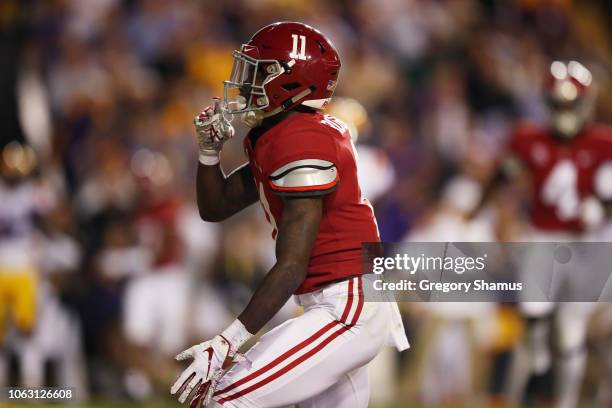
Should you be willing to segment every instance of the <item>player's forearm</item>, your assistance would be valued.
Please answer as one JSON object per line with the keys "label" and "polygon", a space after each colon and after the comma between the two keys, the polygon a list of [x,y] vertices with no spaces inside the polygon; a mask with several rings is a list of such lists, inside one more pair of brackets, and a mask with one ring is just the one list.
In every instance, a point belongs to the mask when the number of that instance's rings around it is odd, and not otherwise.
{"label": "player's forearm", "polygon": [[240,167],[233,172],[229,176],[225,176],[219,164],[213,165],[205,165],[199,162],[196,180],[197,198],[198,207],[201,218],[206,221],[213,222],[217,222],[222,221],[257,201],[257,191],[255,187],[249,167],[245,166]]}
{"label": "player's forearm", "polygon": [[223,220],[256,201],[256,191],[254,187],[250,171],[243,166],[233,173],[226,177],[220,165],[220,153],[225,142],[232,138],[235,132],[233,127],[223,114],[220,98],[213,98],[213,105],[206,108],[195,117],[194,122],[198,143],[199,154],[198,158],[199,162],[196,180],[197,200],[200,215],[203,220],[215,222]]}
{"label": "player's forearm", "polygon": [[304,280],[306,275],[306,265],[281,265],[277,263],[266,276],[243,312],[238,318],[244,325],[250,333],[255,334],[278,312],[289,299]]}
{"label": "player's forearm", "polygon": [[196,180],[197,200],[199,213],[202,219],[206,221],[215,222],[221,221],[228,217],[226,204],[225,187],[227,181],[219,164],[215,165],[204,165],[199,162],[198,167]]}

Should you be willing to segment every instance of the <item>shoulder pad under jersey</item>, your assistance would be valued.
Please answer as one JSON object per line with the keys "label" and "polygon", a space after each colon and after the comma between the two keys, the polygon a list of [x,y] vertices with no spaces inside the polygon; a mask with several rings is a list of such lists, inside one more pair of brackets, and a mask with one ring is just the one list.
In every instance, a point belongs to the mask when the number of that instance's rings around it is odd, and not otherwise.
{"label": "shoulder pad under jersey", "polygon": [[329,161],[318,159],[304,159],[291,162],[275,170],[269,177],[269,183],[271,188],[280,195],[303,196],[312,196],[323,195],[332,192],[337,187],[339,180],[339,175],[335,164]]}

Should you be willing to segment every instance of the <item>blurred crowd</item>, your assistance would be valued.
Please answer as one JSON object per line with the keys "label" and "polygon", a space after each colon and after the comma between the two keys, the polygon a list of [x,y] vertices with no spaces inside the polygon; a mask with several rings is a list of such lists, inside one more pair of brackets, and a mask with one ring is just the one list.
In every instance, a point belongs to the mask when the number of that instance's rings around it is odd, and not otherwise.
{"label": "blurred crowd", "polygon": [[[472,229],[453,216],[471,187],[456,176],[465,173],[477,180],[488,177],[515,123],[523,118],[543,123],[547,115],[541,91],[543,77],[552,59],[578,59],[590,68],[598,83],[597,119],[612,122],[612,89],[609,76],[612,60],[608,2],[559,0],[311,0],[94,0],[3,0],[0,4],[1,53],[2,93],[3,183],[0,192],[0,270],[20,270],[31,279],[14,284],[30,288],[37,309],[23,307],[11,326],[0,327],[0,383],[67,384],[77,387],[81,398],[96,397],[142,399],[165,394],[178,370],[171,357],[187,345],[215,335],[242,310],[255,284],[274,262],[272,233],[257,205],[219,225],[200,221],[195,198],[197,151],[192,122],[196,113],[222,92],[222,81],[229,77],[233,51],[260,27],[278,20],[296,20],[311,24],[331,38],[343,60],[336,96],[344,98],[333,109],[345,114],[358,145],[364,194],[373,202],[383,240],[513,240],[521,237],[521,196],[501,196],[493,205],[498,217]],[[512,306],[485,305],[451,308],[403,304],[406,325],[415,352],[382,354],[372,366],[373,402],[417,401],[427,404],[491,402],[501,395],[509,351],[521,333],[521,322]],[[235,121],[238,136],[224,147],[221,164],[229,171],[245,160],[241,139],[246,130]],[[604,368],[593,365],[588,373],[587,400],[593,401],[606,391],[600,382]],[[279,313],[278,322],[298,312],[290,303]],[[440,214],[451,214],[440,223]]]}

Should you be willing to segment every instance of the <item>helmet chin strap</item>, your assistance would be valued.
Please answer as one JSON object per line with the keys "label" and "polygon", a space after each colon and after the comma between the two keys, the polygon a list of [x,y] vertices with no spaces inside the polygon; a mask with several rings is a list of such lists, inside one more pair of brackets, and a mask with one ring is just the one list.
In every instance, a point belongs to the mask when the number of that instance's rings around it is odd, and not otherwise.
{"label": "helmet chin strap", "polygon": [[288,99],[282,104],[273,110],[269,112],[265,112],[261,110],[255,110],[244,112],[241,116],[241,120],[244,124],[250,128],[254,128],[260,126],[264,119],[278,114],[284,111],[288,108],[292,106],[298,101],[303,98],[312,93],[312,89],[308,88]]}

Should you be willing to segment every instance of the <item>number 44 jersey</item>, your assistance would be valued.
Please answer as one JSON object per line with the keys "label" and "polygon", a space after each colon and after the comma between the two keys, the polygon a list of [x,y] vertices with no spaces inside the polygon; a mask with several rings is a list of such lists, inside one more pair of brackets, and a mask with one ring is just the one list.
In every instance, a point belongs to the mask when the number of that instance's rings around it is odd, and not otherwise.
{"label": "number 44 jersey", "polygon": [[612,129],[599,125],[590,125],[572,140],[563,141],[554,137],[549,130],[531,125],[523,124],[515,131],[510,143],[510,152],[526,166],[533,183],[534,191],[531,207],[531,220],[534,227],[546,231],[571,232],[580,232],[584,229],[581,217],[581,206],[587,198],[595,198],[601,201],[612,201]]}
{"label": "number 44 jersey", "polygon": [[283,198],[322,196],[324,201],[323,213],[307,272],[307,277],[296,293],[300,294],[316,290],[330,283],[361,274],[361,243],[366,242],[378,242],[380,238],[372,208],[367,200],[362,197],[357,177],[356,154],[347,128],[342,122],[328,115],[300,112],[291,116],[264,132],[254,129],[244,138],[245,148],[259,193],[261,204],[272,227],[275,240],[283,209]]}

